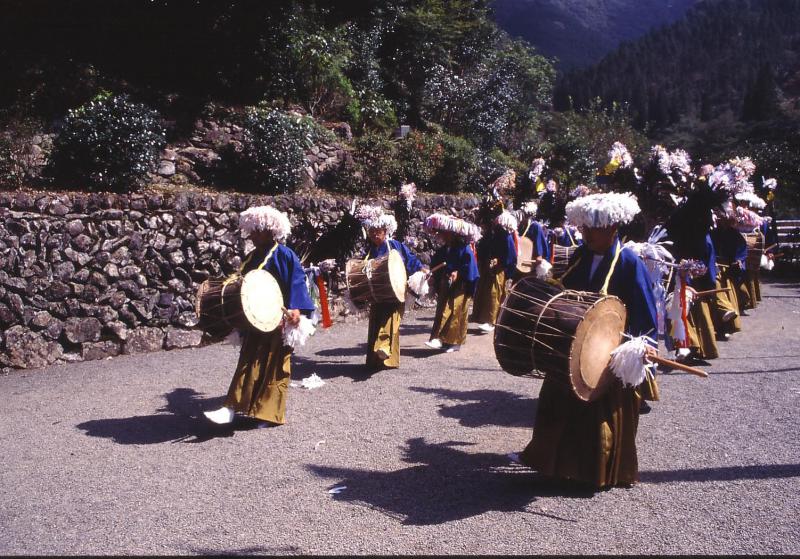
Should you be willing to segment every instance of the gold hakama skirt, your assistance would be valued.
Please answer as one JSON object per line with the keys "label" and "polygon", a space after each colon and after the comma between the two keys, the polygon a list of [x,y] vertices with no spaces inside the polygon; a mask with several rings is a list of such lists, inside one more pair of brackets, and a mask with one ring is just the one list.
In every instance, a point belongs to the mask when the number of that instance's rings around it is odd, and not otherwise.
{"label": "gold hakama skirt", "polygon": [[[404,303],[374,303],[370,305],[366,363],[368,367],[377,369],[382,368],[398,368],[400,363],[400,323],[404,308]],[[388,359],[382,360],[374,353],[382,348],[389,355]]]}
{"label": "gold hakama skirt", "polygon": [[637,431],[641,398],[637,389],[631,387],[625,388],[617,381],[604,396],[595,402],[585,402],[578,399],[564,383],[557,380],[545,379],[540,392],[533,435],[532,439],[520,456],[523,462],[546,476],[578,481],[599,488],[630,485],[638,481],[638,464],[635,440]]}
{"label": "gold hakama skirt", "polygon": [[506,275],[504,269],[497,272],[491,271],[487,264],[479,269],[480,276],[478,282],[473,304],[473,321],[481,324],[485,323],[494,324],[499,311],[507,292],[506,285]]}
{"label": "gold hakama skirt", "polygon": [[249,332],[245,334],[238,362],[224,405],[247,416],[277,424],[285,424],[285,413],[291,373],[290,359],[292,352],[292,347],[284,346],[280,327],[271,333]]}
{"label": "gold hakama skirt", "polygon": [[466,341],[468,325],[469,306],[472,297],[465,292],[464,283],[459,279],[452,286],[448,286],[447,277],[443,277],[440,281],[437,298],[437,308],[430,339],[439,339],[443,344],[460,345]]}

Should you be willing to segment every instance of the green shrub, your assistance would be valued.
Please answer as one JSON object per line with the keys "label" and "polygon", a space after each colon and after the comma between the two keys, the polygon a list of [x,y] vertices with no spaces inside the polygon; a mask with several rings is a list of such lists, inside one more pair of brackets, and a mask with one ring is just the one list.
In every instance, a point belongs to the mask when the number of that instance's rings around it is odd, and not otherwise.
{"label": "green shrub", "polygon": [[380,133],[368,133],[355,140],[353,156],[363,185],[362,189],[370,190],[389,189],[399,187],[398,148],[397,142]]}
{"label": "green shrub", "polygon": [[277,110],[249,109],[243,121],[244,144],[241,156],[241,173],[245,188],[269,194],[289,193],[295,190],[304,164],[304,151],[311,143],[313,132],[308,124],[300,118],[291,116]]}
{"label": "green shrub", "polygon": [[106,93],[99,95],[87,104],[68,112],[61,131],[55,139],[49,169],[51,175],[63,186],[78,186],[87,185],[93,188],[106,188],[115,191],[126,191],[142,183],[148,174],[157,164],[160,151],[165,146],[165,131],[161,125],[158,113],[141,104],[131,101],[127,95],[114,96]]}
{"label": "green shrub", "polygon": [[396,179],[402,182],[414,182],[418,188],[425,190],[430,188],[430,184],[442,166],[444,157],[444,148],[435,135],[414,131],[407,135],[405,139],[399,142],[399,147],[397,155],[397,162],[398,166]]}
{"label": "green shrub", "polygon": [[475,192],[480,190],[479,169],[476,150],[470,142],[461,137],[442,134],[438,139],[442,149],[441,164],[429,185],[430,191],[452,193],[467,191]]}

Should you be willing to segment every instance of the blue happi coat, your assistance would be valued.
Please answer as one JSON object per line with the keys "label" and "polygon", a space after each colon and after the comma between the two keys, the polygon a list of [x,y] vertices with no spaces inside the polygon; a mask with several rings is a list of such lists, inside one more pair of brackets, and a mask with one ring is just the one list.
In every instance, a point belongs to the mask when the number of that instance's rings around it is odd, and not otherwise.
{"label": "blue happi coat", "polygon": [[394,239],[389,239],[387,242],[377,246],[371,245],[367,253],[367,258],[372,259],[379,258],[385,256],[388,252],[390,247],[400,253],[406,268],[406,272],[409,276],[414,273],[421,270],[423,266],[419,260],[410,250],[405,244]]}
{"label": "blue happi coat", "polygon": [[[611,247],[604,255],[593,276],[589,278],[594,253],[584,245],[580,246],[571,258],[567,272],[562,276],[561,281],[565,288],[584,291],[600,292],[611,270],[606,294],[619,297],[627,308],[627,321],[626,332],[633,336],[648,335],[655,339],[657,331],[657,314],[655,298],[653,294],[647,269],[639,257],[629,249],[622,247],[619,241],[616,237]],[[619,254],[612,272],[611,266],[617,254]]]}
{"label": "blue happi coat", "polygon": [[438,278],[442,274],[449,274],[453,271],[457,271],[459,277],[464,283],[465,289],[465,293],[470,296],[474,295],[475,290],[479,277],[479,273],[472,248],[468,245],[461,243],[454,246],[442,246],[435,252],[431,260],[431,268],[443,262],[447,263],[443,270],[438,270],[436,273]]}
{"label": "blue happi coat", "polygon": [[477,254],[478,259],[482,262],[487,262],[495,257],[502,265],[507,277],[511,277],[516,268],[517,258],[516,248],[513,235],[502,228],[493,227],[490,231],[479,240],[476,246]]}
{"label": "blue happi coat", "polygon": [[729,227],[715,229],[712,231],[711,236],[715,250],[720,262],[727,265],[731,265],[735,262],[739,262],[739,271],[734,271],[734,277],[738,279],[742,279],[744,270],[746,269],[747,245],[744,236],[736,230]]}
{"label": "blue happi coat", "polygon": [[550,260],[550,248],[543,226],[539,223],[530,219],[528,224],[521,235],[527,237],[533,241],[537,255],[546,260]]}

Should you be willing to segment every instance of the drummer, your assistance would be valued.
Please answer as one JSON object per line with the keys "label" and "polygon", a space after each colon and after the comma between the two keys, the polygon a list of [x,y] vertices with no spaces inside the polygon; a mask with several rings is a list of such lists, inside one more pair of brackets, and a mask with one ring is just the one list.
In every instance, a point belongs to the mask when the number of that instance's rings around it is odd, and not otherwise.
{"label": "drummer", "polygon": [[[404,308],[404,302],[370,303],[366,364],[370,369],[377,370],[384,368],[398,368],[400,363],[400,323]],[[402,257],[408,276],[419,271],[428,272],[426,268],[404,243],[391,238],[397,228],[396,217],[379,207],[369,207],[365,212],[363,206],[358,212],[362,216],[361,223],[367,233],[369,247],[364,259],[366,261],[387,256],[390,250],[396,250]]]}
{"label": "drummer", "polygon": [[481,237],[478,227],[461,219],[437,213],[426,218],[425,229],[436,232],[439,239],[443,244],[434,254],[431,261],[431,271],[440,266],[430,279],[437,293],[437,308],[429,341],[425,342],[426,346],[432,349],[443,350],[448,353],[458,351],[466,340],[468,325],[469,306],[474,294],[479,275],[473,244]]}
{"label": "drummer", "polygon": [[[581,482],[598,489],[613,486],[629,486],[638,480],[638,471],[635,441],[640,409],[642,387],[625,387],[616,381],[604,396],[593,402],[582,401],[558,379],[547,377],[543,382],[539,397],[533,438],[519,457],[521,461],[547,476]],[[622,247],[617,235],[618,225],[630,222],[640,210],[635,196],[625,193],[602,193],[583,197],[567,204],[567,218],[581,229],[585,244],[577,248],[561,281],[566,288],[615,295],[625,303],[628,315],[626,328],[627,334],[655,336],[657,330],[656,307],[646,268],[639,258],[629,249]]]}
{"label": "drummer", "polygon": [[[231,423],[236,412],[268,423],[278,425],[285,423],[285,414],[291,371],[291,347],[284,345],[281,327],[271,332],[265,333],[252,330],[241,333],[243,338],[237,365],[223,406],[215,411],[204,412],[207,418],[217,424]],[[302,265],[294,252],[284,244],[291,230],[290,221],[285,214],[270,206],[261,206],[248,209],[240,214],[239,227],[243,236],[248,236],[256,247],[246,255],[238,273],[244,275],[253,270],[264,269],[272,274],[280,286],[283,297],[282,306],[287,309],[284,319],[295,325],[300,322],[301,313],[309,317],[315,308],[309,296]]]}
{"label": "drummer", "polygon": [[520,224],[523,229],[520,229],[520,236],[526,237],[533,241],[533,253],[529,256],[533,262],[532,269],[536,267],[541,260],[550,260],[550,248],[544,226],[535,219],[537,214],[538,206],[535,201],[530,201],[523,204],[520,209],[525,218],[524,225]]}
{"label": "drummer", "polygon": [[492,332],[498,311],[506,293],[506,279],[512,277],[517,261],[517,242],[516,238],[517,220],[512,214],[504,210],[502,200],[483,200],[477,214],[477,220],[482,232],[482,237],[477,243],[477,256],[480,278],[478,282],[473,305],[473,320],[478,323],[478,327],[481,332],[488,333]]}

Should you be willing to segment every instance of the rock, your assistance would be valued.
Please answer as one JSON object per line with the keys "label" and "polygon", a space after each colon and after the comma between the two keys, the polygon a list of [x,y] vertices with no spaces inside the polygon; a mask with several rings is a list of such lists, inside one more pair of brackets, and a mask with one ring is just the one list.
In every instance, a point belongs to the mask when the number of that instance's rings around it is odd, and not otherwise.
{"label": "rock", "polygon": [[85,343],[81,345],[81,355],[83,360],[97,360],[120,355],[120,343],[108,340],[106,341],[90,343]]}
{"label": "rock", "polygon": [[193,347],[199,346],[203,335],[203,332],[199,330],[186,330],[168,327],[166,331],[165,349],[171,349]]}
{"label": "rock", "polygon": [[54,319],[50,313],[46,311],[39,311],[41,312],[36,312],[30,322],[30,326],[42,329],[46,328]]}
{"label": "rock", "polygon": [[3,285],[9,290],[21,293],[25,293],[27,288],[28,284],[25,280],[19,277],[9,277],[3,281]]}
{"label": "rock", "polygon": [[189,328],[196,327],[199,321],[197,316],[194,311],[185,311],[180,313],[176,319],[177,324]]}
{"label": "rock", "polygon": [[0,302],[0,327],[6,328],[15,323],[15,313],[6,305]]}
{"label": "rock", "polygon": [[174,175],[176,172],[176,167],[174,161],[165,160],[161,160],[157,172],[159,175],[167,177]]}
{"label": "rock", "polygon": [[41,333],[44,337],[54,340],[58,340],[60,336],[63,331],[64,323],[63,321],[56,318],[52,318],[49,322],[47,326]]}
{"label": "rock", "polygon": [[63,300],[70,295],[72,291],[69,285],[63,282],[59,281],[53,281],[50,285],[48,289],[48,294],[50,299],[56,301]]}
{"label": "rock", "polygon": [[112,335],[121,341],[126,341],[128,334],[128,330],[126,326],[123,322],[119,321],[113,321],[106,324],[104,331]]}
{"label": "rock", "polygon": [[133,354],[157,351],[161,350],[163,346],[164,334],[160,328],[150,327],[143,327],[132,330],[128,333],[128,337],[123,345],[123,354]]}
{"label": "rock", "polygon": [[53,276],[57,278],[63,282],[67,282],[71,280],[73,275],[75,272],[75,267],[73,263],[68,261],[56,264],[53,268]]}
{"label": "rock", "polygon": [[64,327],[64,333],[67,340],[72,343],[97,342],[100,338],[101,330],[102,326],[100,322],[97,318],[81,318],[71,317],[66,320]]}
{"label": "rock", "polygon": [[9,365],[16,368],[38,368],[47,366],[62,357],[63,349],[56,342],[45,339],[41,334],[33,332],[22,326],[15,326],[5,331],[6,358]]}

